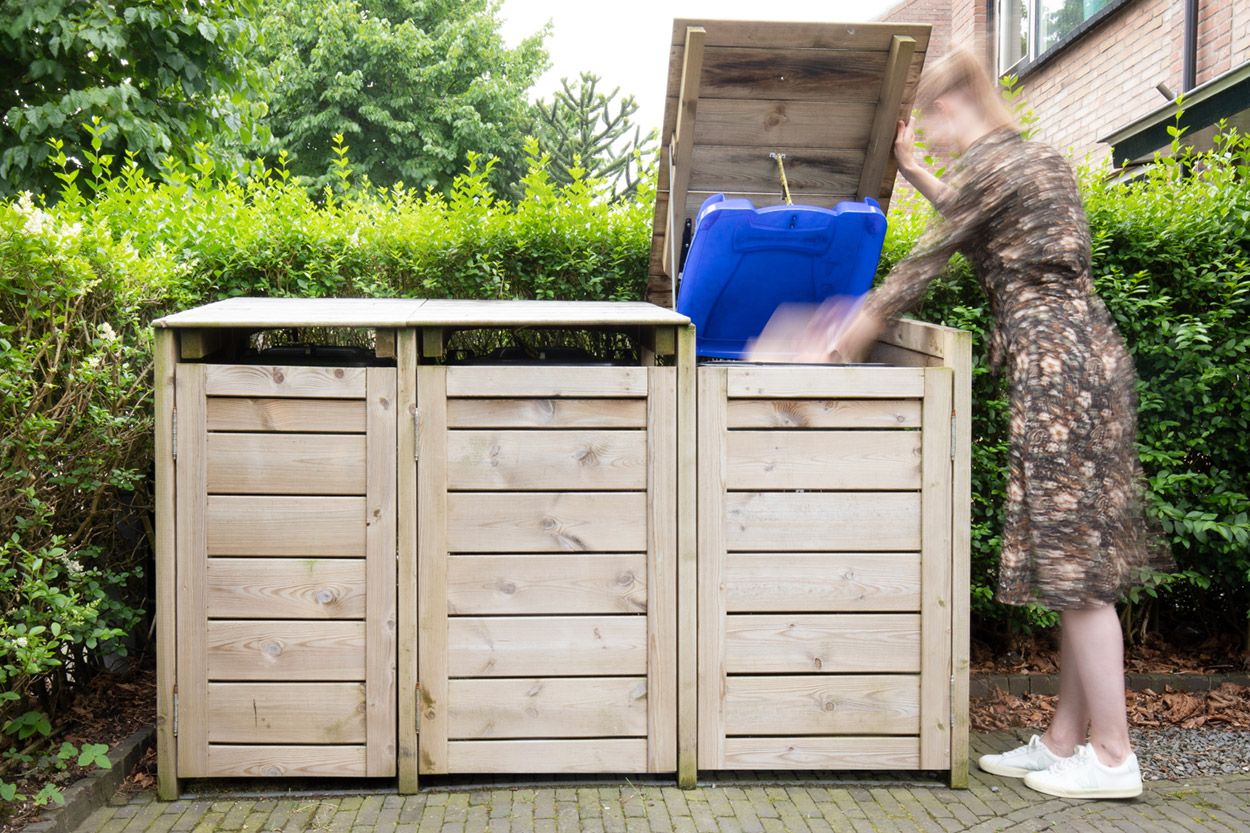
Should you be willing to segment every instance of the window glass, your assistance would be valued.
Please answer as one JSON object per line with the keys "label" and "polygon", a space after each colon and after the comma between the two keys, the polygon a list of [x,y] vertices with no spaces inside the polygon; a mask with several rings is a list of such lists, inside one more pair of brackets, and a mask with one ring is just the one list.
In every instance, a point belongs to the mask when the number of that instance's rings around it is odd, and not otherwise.
{"label": "window glass", "polygon": [[1016,64],[1028,55],[1029,5],[1030,0],[997,0],[998,36],[998,58],[1000,74],[1007,73]]}
{"label": "window glass", "polygon": [[1040,54],[1056,44],[1082,23],[1107,5],[1110,0],[1031,0],[1038,4],[1038,33],[1036,54]]}

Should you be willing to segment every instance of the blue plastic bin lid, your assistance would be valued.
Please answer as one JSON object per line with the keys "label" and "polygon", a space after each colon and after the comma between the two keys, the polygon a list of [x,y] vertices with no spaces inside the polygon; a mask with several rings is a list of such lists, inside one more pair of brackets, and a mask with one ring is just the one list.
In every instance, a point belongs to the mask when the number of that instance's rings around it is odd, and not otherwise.
{"label": "blue plastic bin lid", "polygon": [[690,317],[696,326],[696,350],[699,356],[741,360],[749,340],[757,337],[781,303],[819,303],[835,296],[861,297],[871,288],[888,223],[876,200],[844,201],[831,208],[800,205],[780,205],[757,208],[749,199],[729,199],[717,193],[704,201],[698,213],[679,286],[676,310]]}

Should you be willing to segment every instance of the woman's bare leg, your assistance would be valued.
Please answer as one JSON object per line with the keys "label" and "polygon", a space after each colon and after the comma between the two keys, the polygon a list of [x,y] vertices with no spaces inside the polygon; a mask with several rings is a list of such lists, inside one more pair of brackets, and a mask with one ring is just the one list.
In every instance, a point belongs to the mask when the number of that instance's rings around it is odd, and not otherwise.
{"label": "woman's bare leg", "polygon": [[1072,645],[1072,632],[1065,622],[1061,624],[1061,637],[1059,671],[1060,678],[1059,693],[1055,714],[1047,731],[1042,739],[1046,746],[1056,755],[1063,757],[1073,754],[1075,747],[1086,741],[1090,720],[1089,710]]}
{"label": "woman's bare leg", "polygon": [[[1114,766],[1121,763],[1131,751],[1126,710],[1122,630],[1114,606],[1103,605],[1086,609],[1061,611],[1061,621],[1071,658],[1075,660],[1077,675],[1088,713],[1090,726],[1090,741],[1103,764]],[[1066,654],[1062,660],[1065,665],[1071,662]]]}

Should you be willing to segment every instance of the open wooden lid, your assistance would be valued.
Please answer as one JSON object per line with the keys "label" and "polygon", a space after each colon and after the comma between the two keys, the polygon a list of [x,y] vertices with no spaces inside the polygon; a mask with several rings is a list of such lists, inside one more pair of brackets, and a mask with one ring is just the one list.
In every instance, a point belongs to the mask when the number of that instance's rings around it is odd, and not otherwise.
{"label": "open wooden lid", "polygon": [[[673,307],[673,264],[679,255],[684,221],[695,217],[702,202],[713,193],[749,198],[758,206],[783,203],[778,166],[771,154],[784,154],[783,163],[793,202],[829,206],[841,201],[874,197],[886,211],[897,171],[892,152],[896,121],[910,111],[930,35],[930,25],[894,23],[802,23],[679,19],[674,21],[647,299],[660,306]],[[670,194],[678,210],[669,215]]]}

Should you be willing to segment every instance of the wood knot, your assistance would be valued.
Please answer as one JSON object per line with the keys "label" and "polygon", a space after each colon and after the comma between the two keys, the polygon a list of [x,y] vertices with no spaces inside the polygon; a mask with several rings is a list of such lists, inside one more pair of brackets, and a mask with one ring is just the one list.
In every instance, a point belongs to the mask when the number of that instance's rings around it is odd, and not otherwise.
{"label": "wood knot", "polygon": [[271,378],[275,384],[282,384],[285,380],[284,374],[277,367],[271,370]]}
{"label": "wood knot", "polygon": [[314,599],[317,604],[328,605],[336,601],[336,594],[331,590],[327,588],[324,588],[315,592]]}

